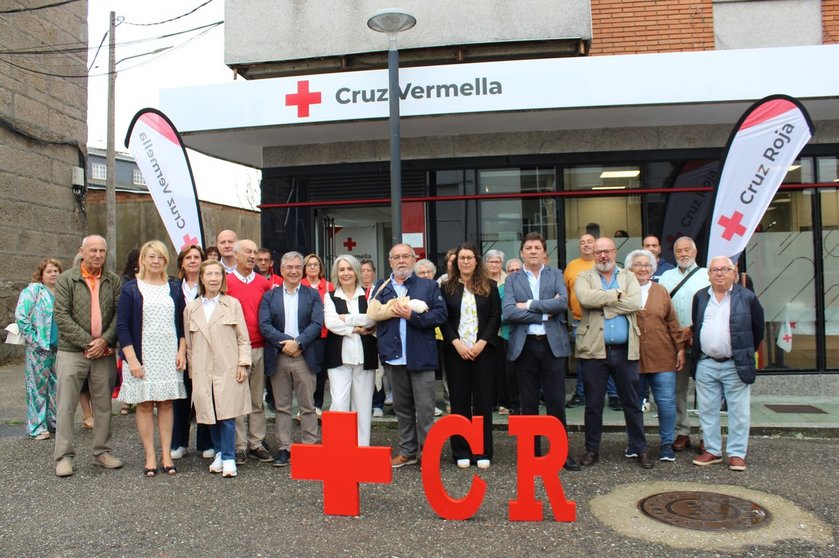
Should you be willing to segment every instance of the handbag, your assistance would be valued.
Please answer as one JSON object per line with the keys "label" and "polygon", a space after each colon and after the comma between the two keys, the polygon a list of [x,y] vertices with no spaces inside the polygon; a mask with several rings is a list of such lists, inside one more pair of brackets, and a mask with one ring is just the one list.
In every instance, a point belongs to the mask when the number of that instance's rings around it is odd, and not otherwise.
{"label": "handbag", "polygon": [[5,343],[15,345],[24,345],[24,337],[20,333],[17,323],[11,323],[5,327],[7,334],[6,338]]}

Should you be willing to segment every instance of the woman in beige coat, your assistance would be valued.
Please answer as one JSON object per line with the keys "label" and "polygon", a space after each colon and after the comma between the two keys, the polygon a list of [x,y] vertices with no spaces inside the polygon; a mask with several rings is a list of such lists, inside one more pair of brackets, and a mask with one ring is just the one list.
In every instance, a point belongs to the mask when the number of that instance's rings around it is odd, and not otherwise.
{"label": "woman in beige coat", "polygon": [[188,304],[184,314],[188,368],[193,386],[192,398],[198,424],[208,424],[215,452],[215,459],[209,468],[211,473],[221,473],[225,477],[236,477],[235,450],[235,418],[252,412],[249,389],[247,379],[251,363],[250,342],[241,307],[237,300],[225,294],[227,287],[224,269],[218,261],[208,260],[201,264],[199,279],[199,297]]}

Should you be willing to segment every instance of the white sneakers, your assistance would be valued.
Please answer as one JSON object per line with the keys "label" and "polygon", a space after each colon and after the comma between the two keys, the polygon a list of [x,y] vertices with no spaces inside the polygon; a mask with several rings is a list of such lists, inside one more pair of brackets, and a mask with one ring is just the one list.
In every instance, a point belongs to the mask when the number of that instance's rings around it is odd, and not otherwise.
{"label": "white sneakers", "polygon": [[181,446],[171,451],[171,456],[173,460],[182,459],[188,452],[188,448]]}
{"label": "white sneakers", "polygon": [[383,410],[380,408],[373,408],[372,415],[373,418],[383,418],[384,414],[383,415]]}
{"label": "white sneakers", "polygon": [[222,460],[222,477],[233,477],[237,476],[237,468],[236,464],[235,459],[231,459],[227,460]]}
{"label": "white sneakers", "polygon": [[485,470],[490,468],[490,460],[488,459],[480,459],[478,460],[477,461],[477,466],[479,469],[483,469]]}
{"label": "white sneakers", "polygon": [[202,452],[202,458],[207,459],[213,459],[216,454],[214,450],[215,449],[207,449]]}
{"label": "white sneakers", "polygon": [[[490,459],[478,459],[476,462],[477,468],[485,470],[490,468]],[[469,468],[470,464],[470,459],[458,459],[456,463],[458,468],[465,469]]]}
{"label": "white sneakers", "polygon": [[[209,473],[221,473],[223,470],[223,463],[221,453],[217,453],[213,462],[209,467]],[[235,459],[234,464],[235,466]]]}
{"label": "white sneakers", "polygon": [[458,459],[456,463],[457,463],[457,467],[463,469],[469,468],[470,464],[470,459]]}

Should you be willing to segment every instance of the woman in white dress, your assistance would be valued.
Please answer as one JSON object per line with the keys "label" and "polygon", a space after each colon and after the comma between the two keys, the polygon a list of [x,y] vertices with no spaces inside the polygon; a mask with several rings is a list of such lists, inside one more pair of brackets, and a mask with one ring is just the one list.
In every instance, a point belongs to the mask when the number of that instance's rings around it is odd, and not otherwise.
{"label": "woman in white dress", "polygon": [[341,255],[336,258],[331,275],[338,280],[338,287],[324,297],[324,319],[328,332],[326,344],[326,366],[328,371],[331,399],[330,411],[357,411],[358,445],[369,446],[372,411],[372,401],[378,358],[375,338],[372,334],[376,323],[367,316],[367,300],[362,284],[360,263],[353,255]]}
{"label": "woman in white dress", "polygon": [[173,423],[173,400],[187,397],[182,375],[186,364],[186,349],[183,326],[184,300],[180,284],[167,278],[168,251],[161,241],[151,240],[141,247],[138,277],[125,283],[119,302],[117,320],[117,331],[120,347],[120,357],[123,361],[123,371],[128,370],[129,374],[124,374],[119,400],[125,403],[136,404],[136,424],[145,452],[144,476],[152,477],[159,473],[154,445],[154,407],[158,409],[158,428],[161,444],[161,463],[163,471],[170,476],[177,473],[170,451]]}

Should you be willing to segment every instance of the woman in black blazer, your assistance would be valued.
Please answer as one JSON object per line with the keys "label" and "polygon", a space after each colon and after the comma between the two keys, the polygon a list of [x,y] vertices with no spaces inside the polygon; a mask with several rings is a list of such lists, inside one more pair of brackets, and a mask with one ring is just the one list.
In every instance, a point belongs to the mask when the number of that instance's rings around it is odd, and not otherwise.
{"label": "woman in black blazer", "polygon": [[473,453],[463,437],[456,436],[451,439],[453,457],[459,468],[468,468],[471,463],[483,469],[489,468],[493,452],[492,437],[492,411],[495,399],[494,374],[497,359],[501,358],[497,336],[501,318],[501,302],[495,282],[489,279],[479,253],[473,245],[467,243],[459,246],[456,251],[456,259],[451,273],[442,290],[448,313],[448,320],[441,326],[445,343],[444,357],[451,400],[452,413],[471,419],[473,415],[483,417],[484,448],[482,453]]}

